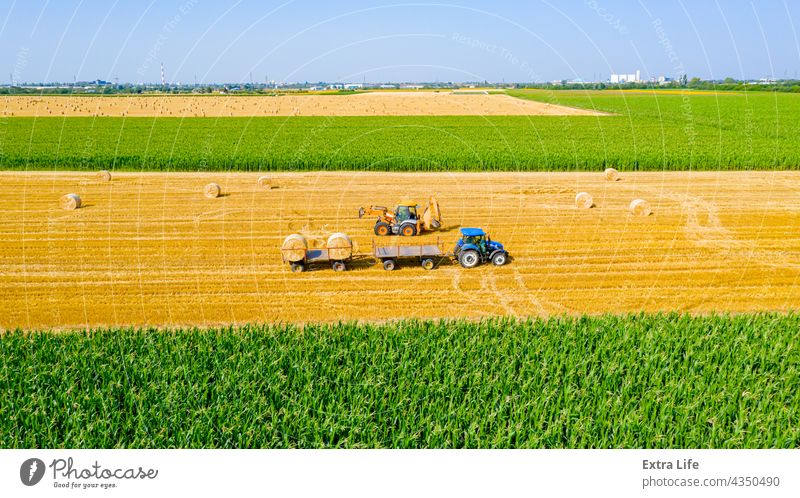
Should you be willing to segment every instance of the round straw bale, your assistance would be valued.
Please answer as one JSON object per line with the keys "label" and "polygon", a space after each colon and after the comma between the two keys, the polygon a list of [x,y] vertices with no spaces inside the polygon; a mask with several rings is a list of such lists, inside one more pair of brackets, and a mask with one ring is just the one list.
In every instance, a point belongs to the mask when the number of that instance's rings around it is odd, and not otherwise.
{"label": "round straw bale", "polygon": [[271,178],[268,176],[262,176],[258,178],[257,182],[259,186],[260,187],[264,189],[270,189],[271,187]]}
{"label": "round straw bale", "polygon": [[579,192],[575,198],[575,203],[578,208],[583,209],[589,209],[594,205],[592,196],[586,192]]}
{"label": "round straw bale", "polygon": [[216,198],[220,196],[221,190],[220,186],[214,182],[207,184],[204,188],[204,193],[205,197],[210,198]]}
{"label": "round straw bale", "polygon": [[60,201],[60,205],[62,209],[68,210],[72,210],[77,209],[81,207],[81,199],[77,194],[71,193],[65,195],[61,197]]}
{"label": "round straw bale", "polygon": [[328,237],[327,246],[330,259],[343,260],[349,258],[352,254],[352,250],[353,244],[349,237],[343,233],[334,233]]}
{"label": "round straw bale", "polygon": [[109,171],[107,170],[102,170],[98,172],[97,171],[96,176],[97,180],[106,182],[111,180],[111,175]]}
{"label": "round straw bale", "polygon": [[634,199],[630,204],[629,209],[632,214],[636,216],[649,216],[652,212],[650,205],[646,200],[640,199]]}
{"label": "round straw bale", "polygon": [[304,260],[306,256],[307,244],[305,237],[299,234],[291,234],[285,238],[281,247],[284,258],[291,262],[295,262]]}
{"label": "round straw bale", "polygon": [[605,179],[608,181],[615,181],[619,180],[619,173],[616,169],[612,168],[608,168],[604,170]]}

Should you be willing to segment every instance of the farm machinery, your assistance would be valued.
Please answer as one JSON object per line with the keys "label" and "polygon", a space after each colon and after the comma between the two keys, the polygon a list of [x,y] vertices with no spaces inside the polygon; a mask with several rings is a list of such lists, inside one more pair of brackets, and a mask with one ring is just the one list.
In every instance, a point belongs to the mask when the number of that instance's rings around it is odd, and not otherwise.
{"label": "farm machinery", "polygon": [[309,248],[307,239],[302,234],[291,234],[286,237],[281,247],[282,258],[284,262],[290,264],[291,271],[297,273],[305,271],[311,264],[329,263],[334,271],[340,272],[347,270],[347,262],[353,258],[353,244],[350,238],[344,233],[334,233],[328,237],[325,247],[319,248]]}
{"label": "farm machinery", "polygon": [[[479,228],[461,228],[461,237],[451,252],[446,252],[440,241],[417,244],[387,245],[377,244],[373,241],[372,256],[381,263],[384,269],[390,271],[396,268],[400,260],[415,260],[426,270],[433,270],[441,260],[447,259],[455,260],[464,268],[473,268],[482,263],[490,262],[496,266],[505,265],[508,259],[508,253],[502,244],[492,240],[484,230]],[[424,211],[420,214],[418,204],[410,201],[400,202],[394,211],[382,206],[360,207],[359,218],[369,215],[377,216],[373,232],[379,236],[395,235],[412,236],[441,228],[441,213],[438,202],[434,197],[430,197]],[[302,272],[310,265],[316,263],[329,263],[335,271],[343,271],[347,269],[346,263],[355,257],[353,243],[346,234],[336,233],[330,236],[325,247],[310,249],[304,236],[300,234],[292,234],[286,237],[281,249],[284,262],[290,263],[293,272]]]}
{"label": "farm machinery", "polygon": [[503,244],[496,241],[492,241],[488,234],[479,228],[461,228],[462,237],[457,243],[453,253],[455,257],[464,268],[472,268],[476,266],[480,263],[484,263],[490,261],[497,266],[502,266],[507,262],[508,254],[505,250]]}
{"label": "farm machinery", "polygon": [[463,268],[472,268],[481,263],[491,262],[498,267],[504,265],[508,259],[508,254],[501,243],[491,240],[488,234],[478,228],[461,228],[461,237],[458,241],[452,253],[446,254],[442,249],[440,243],[430,244],[390,246],[377,246],[373,244],[373,256],[381,261],[384,269],[390,271],[395,269],[400,259],[417,259],[425,270],[432,270],[436,265],[436,258],[440,260],[446,257],[453,257]]}
{"label": "farm machinery", "polygon": [[418,211],[419,205],[411,201],[403,201],[399,203],[394,211],[382,206],[360,207],[359,212],[359,219],[366,215],[377,216],[374,228],[374,233],[379,236],[394,235],[412,236],[420,234],[424,231],[431,231],[441,227],[441,214],[438,202],[434,197],[430,197],[427,206],[421,215]]}

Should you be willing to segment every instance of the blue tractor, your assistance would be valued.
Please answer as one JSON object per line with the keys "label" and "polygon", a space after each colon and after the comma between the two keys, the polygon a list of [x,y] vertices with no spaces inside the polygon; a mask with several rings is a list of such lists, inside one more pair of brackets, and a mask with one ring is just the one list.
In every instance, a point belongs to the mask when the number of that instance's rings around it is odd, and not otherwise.
{"label": "blue tractor", "polygon": [[480,263],[484,263],[489,261],[498,266],[504,265],[507,262],[508,254],[501,243],[491,240],[488,234],[479,228],[461,228],[462,237],[457,243],[453,253],[455,257],[464,268],[472,268],[476,266]]}

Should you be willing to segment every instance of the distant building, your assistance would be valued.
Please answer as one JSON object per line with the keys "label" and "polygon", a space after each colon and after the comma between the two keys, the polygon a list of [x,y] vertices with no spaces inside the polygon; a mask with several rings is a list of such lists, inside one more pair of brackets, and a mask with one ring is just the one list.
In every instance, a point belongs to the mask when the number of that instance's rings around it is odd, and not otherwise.
{"label": "distant building", "polygon": [[343,85],[343,89],[348,90],[360,89],[363,88],[363,84],[359,83],[348,83]]}
{"label": "distant building", "polygon": [[639,69],[635,73],[629,74],[620,74],[612,73],[610,79],[610,83],[614,84],[637,83],[642,82],[641,77],[641,73]]}

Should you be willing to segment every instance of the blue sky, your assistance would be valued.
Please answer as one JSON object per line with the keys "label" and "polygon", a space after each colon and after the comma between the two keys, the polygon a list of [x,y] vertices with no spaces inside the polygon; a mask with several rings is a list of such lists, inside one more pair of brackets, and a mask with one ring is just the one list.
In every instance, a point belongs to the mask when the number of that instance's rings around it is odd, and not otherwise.
{"label": "blue sky", "polygon": [[642,71],[643,76],[687,74],[704,78],[794,77],[800,74],[800,2],[793,0],[665,0],[469,1],[455,2],[315,1],[101,0],[0,0],[0,81],[44,82],[100,79],[150,83],[160,79],[160,62],[165,63],[168,82],[239,82],[272,80],[285,81],[541,81],[557,79],[607,79],[610,73]]}

